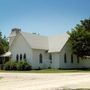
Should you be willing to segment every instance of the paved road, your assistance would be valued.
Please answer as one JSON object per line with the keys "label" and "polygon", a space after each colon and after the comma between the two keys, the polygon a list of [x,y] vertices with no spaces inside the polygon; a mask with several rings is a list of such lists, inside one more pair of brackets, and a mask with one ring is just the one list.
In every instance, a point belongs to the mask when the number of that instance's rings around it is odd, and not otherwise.
{"label": "paved road", "polygon": [[44,74],[28,73],[0,73],[0,77],[4,77],[1,79],[0,80],[0,90],[55,90],[59,88],[60,89],[58,90],[62,90],[60,88],[90,88],[90,74],[88,73],[61,73],[55,74],[57,73],[53,74]]}

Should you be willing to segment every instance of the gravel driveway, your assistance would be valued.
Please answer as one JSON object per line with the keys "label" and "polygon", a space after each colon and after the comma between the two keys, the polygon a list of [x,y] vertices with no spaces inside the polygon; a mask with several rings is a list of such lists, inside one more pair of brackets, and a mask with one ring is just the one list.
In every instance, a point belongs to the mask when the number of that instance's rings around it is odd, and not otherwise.
{"label": "gravel driveway", "polygon": [[55,74],[57,73],[53,74],[55,73],[51,74],[45,74],[29,73],[0,73],[0,77],[2,77],[4,78],[0,79],[0,90],[61,90],[61,88],[74,88],[72,89],[77,88],[90,88],[90,73],[59,73]]}

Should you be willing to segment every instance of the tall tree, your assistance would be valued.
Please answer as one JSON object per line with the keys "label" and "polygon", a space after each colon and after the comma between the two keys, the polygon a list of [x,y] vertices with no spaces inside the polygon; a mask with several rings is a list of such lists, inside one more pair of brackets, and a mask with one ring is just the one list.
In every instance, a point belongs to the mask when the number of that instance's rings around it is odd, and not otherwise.
{"label": "tall tree", "polygon": [[68,33],[70,36],[69,41],[72,48],[72,52],[78,56],[80,57],[89,56],[90,56],[90,19],[84,19],[86,20],[81,20],[79,25],[78,23],[74,29],[73,28],[71,32],[68,32]]}
{"label": "tall tree", "polygon": [[8,39],[4,36],[3,38],[1,31],[0,34],[0,55],[8,51]]}

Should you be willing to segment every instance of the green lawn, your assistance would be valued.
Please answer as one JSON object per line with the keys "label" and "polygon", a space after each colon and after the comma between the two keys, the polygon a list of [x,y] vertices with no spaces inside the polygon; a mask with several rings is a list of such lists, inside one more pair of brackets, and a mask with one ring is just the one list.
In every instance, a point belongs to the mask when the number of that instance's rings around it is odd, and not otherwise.
{"label": "green lawn", "polygon": [[13,72],[17,73],[19,72],[22,73],[72,73],[76,72],[74,73],[81,72],[90,72],[90,70],[65,70],[53,69],[45,69],[41,70],[36,70],[24,71],[10,71],[0,70],[0,72],[8,72],[6,73],[10,72],[15,73]]}

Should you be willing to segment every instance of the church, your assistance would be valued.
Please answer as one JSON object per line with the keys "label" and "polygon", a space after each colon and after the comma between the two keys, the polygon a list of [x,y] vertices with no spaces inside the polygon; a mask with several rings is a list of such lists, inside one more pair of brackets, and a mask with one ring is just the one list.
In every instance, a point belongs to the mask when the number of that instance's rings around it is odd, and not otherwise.
{"label": "church", "polygon": [[11,52],[11,60],[14,60],[18,62],[24,60],[25,60],[29,63],[31,64],[32,68],[32,69],[36,69],[40,68],[43,69],[50,68],[54,68],[59,69],[59,68],[63,69],[78,68],[90,68],[90,58],[86,58],[82,59],[72,53],[72,51],[70,47],[70,44],[68,43],[69,35],[67,34],[60,35],[54,36],[44,36],[34,33],[22,32],[21,29],[14,28],[14,30],[13,28],[9,37],[9,52]]}

